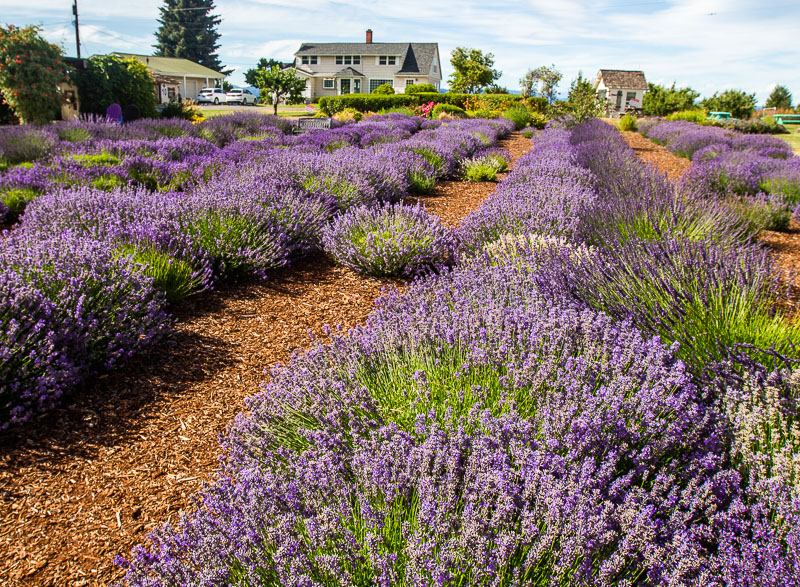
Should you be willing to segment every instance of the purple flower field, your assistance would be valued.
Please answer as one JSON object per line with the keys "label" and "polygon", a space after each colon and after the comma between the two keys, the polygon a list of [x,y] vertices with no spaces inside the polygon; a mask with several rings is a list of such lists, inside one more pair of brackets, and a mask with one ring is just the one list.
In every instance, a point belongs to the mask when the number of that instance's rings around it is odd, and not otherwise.
{"label": "purple flower field", "polygon": [[[800,348],[800,327],[778,308],[782,291],[767,253],[754,243],[754,227],[684,185],[676,187],[640,161],[612,126],[596,120],[579,125],[555,124],[533,136],[533,146],[487,200],[455,232],[458,260],[453,268],[418,278],[403,294],[388,292],[365,324],[278,367],[225,435],[221,478],[198,494],[194,510],[160,528],[122,564],[128,585],[420,585],[800,585]],[[370,217],[370,206],[395,201],[404,172],[396,171],[378,188],[368,179],[342,174],[312,158],[350,153],[347,146],[322,153],[360,126],[336,128],[313,148],[306,144],[297,155],[299,175],[280,171],[281,185],[327,202],[331,213],[362,204],[352,215]],[[358,151],[361,155],[406,146],[424,159],[403,164],[446,174],[458,168],[451,164],[486,146],[466,129],[444,125]],[[226,209],[245,215],[267,199],[237,192]],[[270,174],[259,171],[248,176],[246,162],[237,176],[257,184]],[[21,303],[39,304],[35,291],[13,289]],[[176,204],[169,216],[181,227],[184,210]],[[206,194],[197,205],[207,214],[214,196]],[[337,231],[320,219],[323,236]],[[212,276],[220,272],[216,258],[209,259]],[[447,137],[437,144],[427,133],[443,133]],[[267,215],[280,228],[286,217]]]}
{"label": "purple flower field", "polygon": [[401,201],[420,178],[433,182],[455,172],[460,161],[511,132],[513,124],[504,120],[467,120],[429,125],[423,119],[389,114],[327,130],[294,135],[290,122],[274,117],[243,113],[215,118],[196,125],[180,120],[139,120],[123,126],[102,121],[79,121],[43,127],[0,127],[0,221],[16,225],[0,234],[0,326],[0,430],[22,423],[57,404],[84,380],[157,341],[169,329],[168,305],[223,280],[269,276],[269,271],[320,249],[325,228],[353,207],[373,209]]}
{"label": "purple flower field", "polygon": [[721,200],[727,202],[746,221],[758,229],[787,230],[792,213],[796,215],[800,201],[800,157],[796,156],[786,142],[769,135],[746,134],[713,126],[703,126],[687,121],[664,121],[656,119],[639,122],[639,129],[642,134],[677,155],[691,159],[694,163],[682,180],[682,191],[690,197]]}

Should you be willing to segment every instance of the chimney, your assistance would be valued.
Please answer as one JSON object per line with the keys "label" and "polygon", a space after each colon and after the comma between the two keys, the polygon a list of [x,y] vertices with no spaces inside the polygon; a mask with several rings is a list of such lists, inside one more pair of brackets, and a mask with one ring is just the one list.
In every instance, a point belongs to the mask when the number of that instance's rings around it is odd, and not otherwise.
{"label": "chimney", "polygon": [[368,44],[372,44],[373,31],[371,29],[367,29],[366,32],[366,43]]}

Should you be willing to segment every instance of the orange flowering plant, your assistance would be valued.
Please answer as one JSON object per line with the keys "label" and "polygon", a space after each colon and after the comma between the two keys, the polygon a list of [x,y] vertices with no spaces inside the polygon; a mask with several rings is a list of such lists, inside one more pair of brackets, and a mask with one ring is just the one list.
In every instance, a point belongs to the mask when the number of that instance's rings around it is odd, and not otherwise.
{"label": "orange flowering plant", "polygon": [[31,26],[20,28],[12,25],[5,27],[0,26],[0,98],[23,123],[40,123],[49,121],[54,117],[60,104],[58,82],[65,80],[65,66],[60,48],[56,45],[49,43],[41,37],[39,27]]}

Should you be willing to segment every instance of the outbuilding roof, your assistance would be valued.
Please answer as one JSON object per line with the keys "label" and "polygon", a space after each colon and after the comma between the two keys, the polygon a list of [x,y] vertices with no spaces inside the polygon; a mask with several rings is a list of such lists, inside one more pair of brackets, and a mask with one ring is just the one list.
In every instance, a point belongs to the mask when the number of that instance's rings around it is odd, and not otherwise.
{"label": "outbuilding roof", "polygon": [[205,78],[224,79],[226,75],[184,58],[143,55],[115,52],[113,54],[125,59],[133,58],[142,63],[154,74],[201,77]]}
{"label": "outbuilding roof", "polygon": [[303,43],[295,54],[296,56],[309,55],[334,55],[350,55],[399,56],[399,62],[401,66],[397,73],[410,74],[420,74],[427,75],[431,70],[438,48],[438,43]]}
{"label": "outbuilding roof", "polygon": [[595,88],[601,79],[607,88],[612,89],[646,90],[648,87],[643,71],[637,70],[622,70],[600,69],[595,85]]}

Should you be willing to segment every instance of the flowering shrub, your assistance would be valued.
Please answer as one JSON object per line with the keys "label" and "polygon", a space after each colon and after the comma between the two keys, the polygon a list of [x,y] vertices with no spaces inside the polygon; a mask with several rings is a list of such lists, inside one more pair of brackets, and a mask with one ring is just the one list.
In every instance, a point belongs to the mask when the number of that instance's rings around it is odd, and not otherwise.
{"label": "flowering shrub", "polygon": [[452,240],[448,230],[437,217],[430,215],[419,205],[413,207],[401,204],[394,204],[376,208],[361,206],[353,209],[340,216],[330,225],[324,229],[322,237],[324,250],[339,263],[359,272],[377,276],[412,275],[431,267],[438,267],[450,263],[452,259]]}
{"label": "flowering shrub", "polygon": [[39,35],[41,28],[34,26],[20,28],[13,25],[0,28],[0,95],[3,103],[8,105],[16,116],[24,123],[42,123],[52,120],[60,106],[60,96],[57,88],[59,82],[64,80],[65,67],[60,50],[57,45],[49,43]]}

